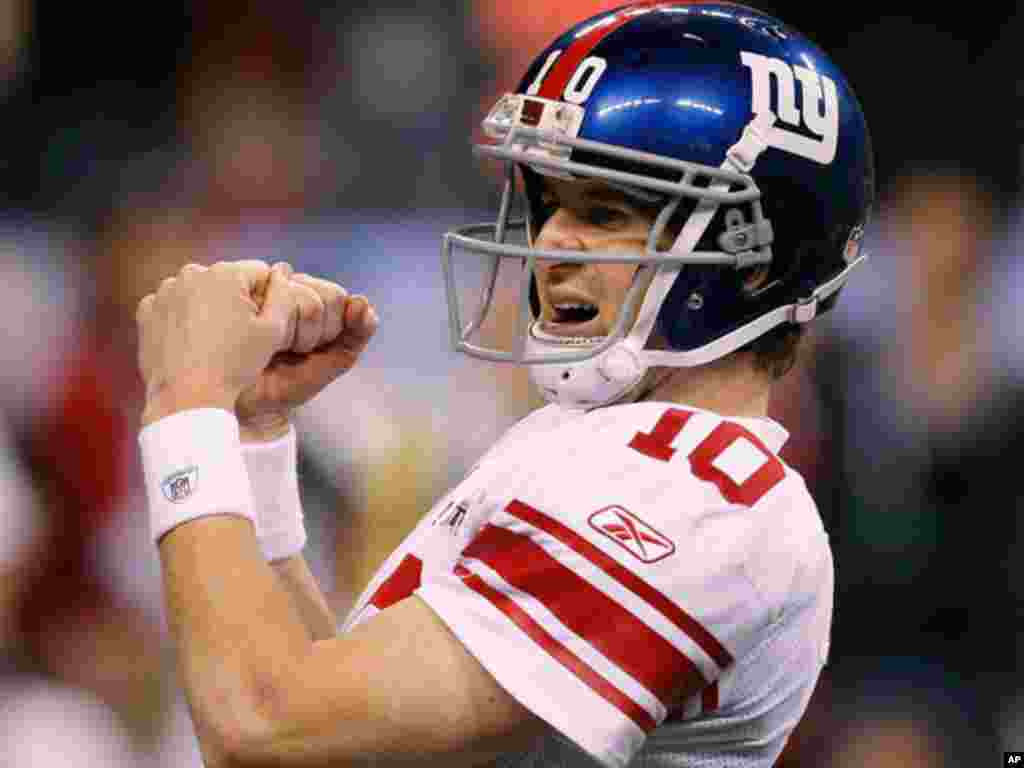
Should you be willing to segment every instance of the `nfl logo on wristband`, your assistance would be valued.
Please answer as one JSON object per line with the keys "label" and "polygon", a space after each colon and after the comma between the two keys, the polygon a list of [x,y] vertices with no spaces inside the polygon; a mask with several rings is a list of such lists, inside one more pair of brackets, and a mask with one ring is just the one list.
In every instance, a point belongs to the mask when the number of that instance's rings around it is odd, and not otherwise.
{"label": "nfl logo on wristband", "polygon": [[189,498],[197,488],[198,482],[198,467],[194,465],[185,468],[166,477],[160,485],[165,499],[174,503],[179,503]]}

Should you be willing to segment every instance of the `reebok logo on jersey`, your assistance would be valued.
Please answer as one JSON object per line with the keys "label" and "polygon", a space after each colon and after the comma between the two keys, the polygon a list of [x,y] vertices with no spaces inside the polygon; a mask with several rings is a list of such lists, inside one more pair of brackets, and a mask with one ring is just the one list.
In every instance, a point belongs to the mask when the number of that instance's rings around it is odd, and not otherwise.
{"label": "reebok logo on jersey", "polygon": [[198,466],[190,466],[166,477],[161,484],[161,489],[165,497],[169,501],[176,503],[182,502],[191,496],[197,490],[198,474]]}
{"label": "reebok logo on jersey", "polygon": [[471,497],[461,499],[457,502],[449,500],[442,510],[436,515],[431,524],[433,526],[443,526],[453,533],[457,533],[469,514],[485,502],[487,497],[486,492],[481,490]]}
{"label": "reebok logo on jersey", "polygon": [[675,547],[673,542],[642,520],[622,507],[614,505],[599,510],[591,515],[589,519],[590,525],[597,531],[618,544],[635,557],[646,563],[651,563],[665,558],[674,553]]}
{"label": "reebok logo on jersey", "polygon": [[447,527],[453,532],[457,531],[463,522],[469,509],[469,504],[468,500],[462,500],[457,503],[449,501],[439,514],[435,518],[432,523],[433,526],[441,525]]}

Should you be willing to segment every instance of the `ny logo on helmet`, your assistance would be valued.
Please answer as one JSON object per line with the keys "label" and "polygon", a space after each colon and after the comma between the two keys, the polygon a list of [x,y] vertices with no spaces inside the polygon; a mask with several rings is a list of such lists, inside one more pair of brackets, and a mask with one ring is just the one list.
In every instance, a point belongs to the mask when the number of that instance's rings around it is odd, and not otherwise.
{"label": "ny logo on helmet", "polygon": [[[838,102],[836,85],[832,79],[803,66],[791,66],[783,60],[744,51],[740,53],[742,63],[750,69],[752,77],[752,110],[755,115],[769,114],[776,122],[795,127],[803,127],[815,137],[808,136],[777,126],[768,129],[765,138],[769,146],[804,157],[824,165],[830,164],[835,157],[838,140]],[[801,90],[802,112],[796,108],[794,79],[799,82]],[[776,110],[771,109],[771,78],[775,78]]]}

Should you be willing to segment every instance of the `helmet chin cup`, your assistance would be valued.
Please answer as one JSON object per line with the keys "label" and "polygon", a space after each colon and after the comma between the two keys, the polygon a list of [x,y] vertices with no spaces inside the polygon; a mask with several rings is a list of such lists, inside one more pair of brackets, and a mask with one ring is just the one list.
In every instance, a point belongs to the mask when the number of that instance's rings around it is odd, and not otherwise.
{"label": "helmet chin cup", "polygon": [[632,349],[629,344],[623,341],[609,349],[605,355],[600,356],[598,364],[598,372],[609,381],[623,381],[638,380],[643,374],[643,369],[636,354]]}
{"label": "helmet chin cup", "polygon": [[[640,357],[628,339],[622,339],[595,357],[573,363],[530,365],[529,371],[530,378],[546,401],[559,404],[565,407],[587,410],[622,400],[640,381],[647,369],[640,361]],[[551,350],[551,344],[539,340],[530,332],[527,342],[527,351],[536,354]]]}

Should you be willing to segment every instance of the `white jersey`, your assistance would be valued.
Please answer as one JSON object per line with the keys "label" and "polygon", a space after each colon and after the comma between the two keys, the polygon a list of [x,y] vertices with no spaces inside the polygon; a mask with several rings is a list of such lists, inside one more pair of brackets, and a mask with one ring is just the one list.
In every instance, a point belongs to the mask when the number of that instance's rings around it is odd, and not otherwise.
{"label": "white jersey", "polygon": [[[377,572],[345,623],[344,631],[410,594],[418,594],[505,689],[554,729],[543,744],[528,754],[507,756],[502,766],[772,766],[803,712],[827,657],[833,598],[833,564],[827,536],[802,478],[776,456],[788,433],[769,419],[725,419],[706,411],[647,401],[583,412],[545,406],[515,425],[423,519]],[[675,691],[700,690],[682,702]]]}

